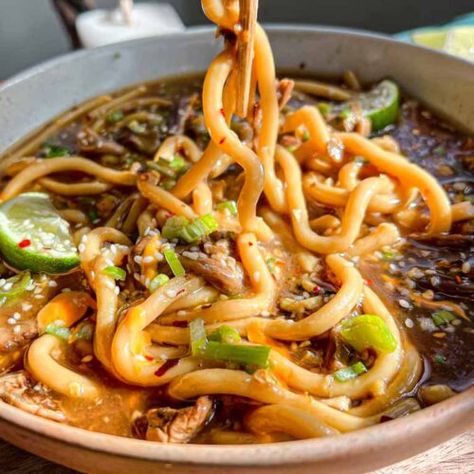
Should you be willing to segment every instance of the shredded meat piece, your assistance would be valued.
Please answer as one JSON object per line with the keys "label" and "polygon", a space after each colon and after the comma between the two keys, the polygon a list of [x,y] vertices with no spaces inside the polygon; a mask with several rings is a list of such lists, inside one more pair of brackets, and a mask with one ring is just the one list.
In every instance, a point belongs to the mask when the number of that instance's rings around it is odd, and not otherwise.
{"label": "shredded meat piece", "polygon": [[187,443],[193,439],[205,426],[210,419],[213,413],[213,402],[208,396],[203,396],[198,398],[194,406],[178,409],[166,407],[149,410],[145,416],[140,419],[139,424],[143,425],[146,417],[147,427],[145,436],[147,440],[168,443],[175,443],[182,444]]}
{"label": "shredded meat piece", "polygon": [[280,80],[278,84],[277,92],[278,96],[279,110],[282,110],[291,98],[295,83],[290,79],[285,78]]}
{"label": "shredded meat piece", "polygon": [[30,413],[55,421],[62,422],[66,422],[66,416],[59,408],[57,402],[52,399],[50,391],[47,388],[33,380],[25,370],[12,373],[0,377],[0,398],[7,403]]}
{"label": "shredded meat piece", "polygon": [[228,240],[221,239],[215,243],[210,242],[206,242],[203,247],[204,252],[194,252],[184,251],[181,255],[180,259],[184,267],[191,272],[202,277],[220,291],[226,294],[234,295],[242,293],[245,289],[244,278],[244,273],[242,267],[231,254]]}
{"label": "shredded meat piece", "polygon": [[122,155],[127,151],[124,147],[115,141],[102,137],[90,128],[85,128],[83,132],[79,135],[78,144],[80,150],[84,152],[117,155]]}

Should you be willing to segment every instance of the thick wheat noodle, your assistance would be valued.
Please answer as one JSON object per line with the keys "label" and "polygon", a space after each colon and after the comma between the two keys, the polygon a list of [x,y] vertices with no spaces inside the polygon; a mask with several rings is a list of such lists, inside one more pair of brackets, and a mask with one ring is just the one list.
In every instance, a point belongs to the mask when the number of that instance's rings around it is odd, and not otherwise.
{"label": "thick wheat noodle", "polygon": [[458,203],[451,205],[452,217],[452,221],[455,222],[472,219],[474,218],[474,205],[468,201]]}
{"label": "thick wheat noodle", "polygon": [[104,181],[119,185],[128,186],[133,186],[136,182],[136,175],[129,171],[117,171],[100,165],[86,158],[72,156],[70,157],[53,159],[38,161],[22,171],[9,181],[1,194],[1,199],[4,200],[10,199],[19,193],[32,182],[49,174],[58,173],[69,171],[81,171],[88,174],[94,175]]}
{"label": "thick wheat noodle", "polygon": [[183,358],[173,367],[160,376],[157,372],[163,364],[163,360],[151,360],[146,359],[147,341],[145,328],[155,319],[159,316],[162,311],[178,297],[184,295],[188,290],[188,286],[193,284],[193,280],[182,277],[172,279],[168,284],[159,288],[142,303],[132,307],[127,312],[124,318],[119,324],[112,342],[112,362],[115,370],[122,380],[140,386],[157,386],[166,384],[179,375],[184,374],[197,368],[199,362],[189,357]]}
{"label": "thick wheat noodle", "polygon": [[259,250],[257,240],[254,234],[248,233],[239,235],[237,243],[240,256],[245,270],[249,278],[253,292],[253,296],[246,298],[223,301],[218,301],[207,308],[199,309],[187,312],[183,315],[167,316],[160,318],[160,322],[165,325],[172,324],[176,321],[186,321],[198,318],[203,319],[206,323],[210,323],[242,319],[261,314],[262,312],[271,310],[274,301],[276,289],[275,283]]}
{"label": "thick wheat noodle", "polygon": [[376,227],[370,234],[355,241],[353,245],[348,249],[347,254],[352,257],[369,254],[385,246],[392,245],[396,243],[400,238],[400,234],[398,229],[394,224],[383,222]]}
{"label": "thick wheat noodle", "polygon": [[367,178],[361,182],[350,195],[342,217],[341,230],[339,234],[331,236],[321,236],[311,230],[308,219],[308,213],[302,189],[300,168],[294,157],[282,147],[278,145],[276,156],[284,171],[287,184],[287,196],[294,233],[299,243],[310,250],[322,253],[331,253],[345,251],[352,245],[359,233],[368,206],[372,198],[378,193],[387,188],[389,181],[385,177]]}
{"label": "thick wheat noodle", "polygon": [[271,49],[268,39],[262,27],[257,25],[255,41],[255,53],[254,64],[260,98],[260,105],[262,112],[262,120],[257,147],[257,153],[264,167],[264,193],[271,206],[276,212],[285,213],[287,209],[285,193],[283,184],[277,177],[275,173],[275,164],[274,159],[276,142],[278,137],[279,119],[279,110],[275,84],[276,84],[275,66]]}
{"label": "thick wheat noodle", "polygon": [[331,100],[340,101],[345,101],[349,100],[352,96],[351,92],[345,89],[321,82],[304,80],[296,80],[295,83],[295,90],[308,94],[326,98]]}
{"label": "thick wheat noodle", "polygon": [[[304,175],[303,180],[303,188],[306,195],[310,198],[324,204],[336,207],[347,207],[347,202],[351,194],[352,190],[348,190],[337,186],[331,186],[322,182],[320,177],[311,172]],[[367,208],[368,212],[378,212],[386,214],[392,213],[400,208],[401,200],[397,195],[390,192],[392,185],[388,180],[386,186],[380,190],[380,194],[375,194],[370,201]]]}
{"label": "thick wheat noodle", "polygon": [[363,281],[361,275],[351,262],[344,259],[337,254],[327,256],[326,262],[341,283],[341,287],[336,295],[320,309],[306,317],[298,321],[278,319],[271,319],[265,320],[263,327],[265,334],[276,339],[291,341],[301,341],[309,339],[322,334],[333,327],[346,316],[360,303],[362,296]]}
{"label": "thick wheat noodle", "polygon": [[211,214],[213,210],[213,199],[211,190],[206,182],[201,182],[193,191],[193,207],[196,214],[200,215]]}
{"label": "thick wheat noodle", "polygon": [[372,163],[378,170],[396,178],[407,186],[417,187],[425,200],[430,211],[430,223],[427,231],[429,235],[434,235],[449,231],[451,226],[452,219],[450,203],[446,193],[438,182],[427,172],[418,166],[409,162],[405,157],[392,152],[387,152],[369,140],[354,133],[337,133],[337,137],[341,139],[345,147],[346,152],[356,155],[362,156]]}
{"label": "thick wheat noodle", "polygon": [[253,411],[244,419],[244,423],[247,429],[257,434],[265,434],[279,432],[285,433],[290,435],[296,439],[305,439],[336,435],[340,432],[324,423],[317,416],[305,409],[288,404],[282,403],[276,403],[278,404],[266,405]]}
{"label": "thick wheat noodle", "polygon": [[126,217],[121,226],[123,232],[128,235],[133,233],[137,226],[138,219],[139,217],[147,206],[147,202],[145,198],[141,196],[138,196],[134,198]]}
{"label": "thick wheat noodle", "polygon": [[112,188],[112,184],[99,181],[95,181],[76,183],[66,183],[50,178],[43,178],[39,180],[40,185],[50,191],[56,194],[69,196],[84,195],[94,195],[103,193]]}
{"label": "thick wheat noodle", "polygon": [[138,189],[145,198],[146,198],[159,209],[162,208],[174,214],[183,216],[191,220],[197,217],[196,213],[194,212],[192,208],[176,197],[171,193],[155,185],[148,181],[148,175],[141,175],[137,183]]}
{"label": "thick wheat noodle", "polygon": [[294,393],[268,380],[265,376],[259,377],[257,372],[253,376],[241,371],[225,369],[205,369],[192,372],[173,380],[170,384],[168,391],[171,396],[178,399],[186,399],[208,394],[225,394],[246,397],[267,404],[288,403],[311,413],[325,423],[340,431],[345,432],[351,431],[375,424],[379,421],[379,416],[364,418],[360,418],[337,410],[307,396]]}
{"label": "thick wheat noodle", "polygon": [[91,399],[95,399],[100,395],[101,389],[95,381],[64,366],[55,359],[60,356],[64,357],[66,350],[66,344],[58,338],[52,335],[45,334],[33,342],[28,350],[26,363],[29,370],[38,381],[57,392],[68,397]]}
{"label": "thick wheat noodle", "polygon": [[[336,381],[332,375],[318,374],[303,368],[292,362],[276,351],[272,351],[272,361],[275,372],[286,384],[300,391],[323,397],[336,397],[344,395],[353,399],[358,399],[381,395],[386,392],[386,387],[394,377],[398,370],[403,357],[400,335],[397,325],[385,306],[372,290],[365,286],[364,293],[363,309],[365,313],[378,315],[382,318],[397,341],[397,347],[392,353],[379,353],[372,367],[365,373],[342,384]],[[326,307],[311,316],[315,318]],[[268,334],[268,326],[263,328]],[[331,312],[327,307],[326,312]],[[324,319],[324,315],[319,318]]]}
{"label": "thick wheat noodle", "polygon": [[[210,286],[205,286],[205,282],[200,288],[195,291],[188,294],[180,298],[173,303],[165,310],[163,314],[166,315],[170,313],[199,306],[208,304],[213,303],[217,300],[220,294],[216,289]],[[189,336],[187,340],[189,343]]]}
{"label": "thick wheat noodle", "polygon": [[89,220],[85,213],[77,209],[65,209],[58,211],[61,216],[69,222],[76,224],[86,224],[90,221]]}
{"label": "thick wheat noodle", "polygon": [[89,117],[96,119],[106,115],[108,113],[117,109],[124,104],[133,99],[145,93],[147,89],[146,86],[140,86],[119,96],[114,99],[107,102],[103,105],[96,108],[89,113]]}
{"label": "thick wheat noodle", "polygon": [[328,230],[336,229],[336,228],[340,227],[341,222],[339,218],[333,215],[327,214],[311,220],[310,219],[309,224],[312,230],[318,233]]}
{"label": "thick wheat noodle", "polygon": [[184,135],[174,135],[169,137],[161,144],[154,157],[154,161],[158,161],[161,157],[170,160],[179,152],[183,151],[188,159],[194,163],[199,161],[201,159],[202,153],[196,143],[190,138]]}
{"label": "thick wheat noodle", "polygon": [[263,240],[271,239],[271,232],[261,220],[256,215],[257,204],[263,189],[264,177],[263,167],[257,156],[252,150],[241,143],[237,137],[229,128],[221,111],[223,107],[222,96],[225,83],[228,78],[234,64],[234,58],[228,51],[217,56],[211,64],[205,79],[203,89],[203,112],[211,138],[221,150],[230,156],[245,170],[245,181],[239,196],[238,205],[240,221],[244,231],[254,232]]}

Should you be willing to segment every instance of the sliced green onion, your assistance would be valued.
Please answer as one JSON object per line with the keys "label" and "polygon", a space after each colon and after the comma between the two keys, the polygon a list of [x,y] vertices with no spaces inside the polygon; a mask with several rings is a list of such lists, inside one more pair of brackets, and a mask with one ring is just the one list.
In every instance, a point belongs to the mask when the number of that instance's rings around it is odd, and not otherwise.
{"label": "sliced green onion", "polygon": [[166,176],[170,178],[174,178],[177,176],[176,175],[175,171],[170,168],[165,164],[162,164],[161,160],[161,158],[159,162],[152,161],[148,161],[146,162],[146,166],[150,169],[157,171],[161,174]]}
{"label": "sliced green onion", "polygon": [[310,136],[309,132],[305,130],[303,134],[302,139],[303,142],[307,142],[310,138]]}
{"label": "sliced green onion", "polygon": [[369,314],[363,314],[352,318],[342,324],[340,335],[343,341],[351,346],[360,353],[366,349],[371,348],[380,353],[389,353],[394,351],[397,346],[397,342],[384,320],[380,316]]}
{"label": "sliced green onion", "polygon": [[217,204],[216,209],[220,211],[227,210],[229,211],[231,215],[236,216],[237,216],[238,212],[237,204],[236,201],[230,200]]}
{"label": "sliced green onion", "polygon": [[186,170],[189,166],[187,162],[183,157],[177,155],[170,160],[165,159],[160,157],[158,161],[147,161],[147,168],[153,169],[170,178],[176,178]]}
{"label": "sliced green onion", "polygon": [[230,326],[226,325],[222,325],[217,328],[214,332],[209,335],[209,340],[218,342],[222,342],[230,344],[236,344],[240,343],[241,339],[239,332],[234,328]]}
{"label": "sliced green onion", "polygon": [[70,338],[71,334],[71,332],[69,328],[63,326],[59,326],[54,324],[51,324],[47,325],[44,331],[47,334],[53,335],[61,339],[66,341]]}
{"label": "sliced green onion", "polygon": [[288,146],[287,149],[290,153],[292,153],[299,147],[296,145],[291,145],[293,146]]}
{"label": "sliced green onion", "polygon": [[159,186],[164,189],[169,191],[170,190],[176,185],[176,180],[169,178],[167,179],[162,180],[164,181],[160,181]]}
{"label": "sliced green onion", "polygon": [[391,250],[384,250],[380,253],[382,254],[382,259],[386,261],[390,261],[394,259],[398,254],[398,253]]}
{"label": "sliced green onion", "polygon": [[354,160],[356,163],[360,164],[364,164],[368,163],[368,160],[361,156],[356,156]]}
{"label": "sliced green onion", "polygon": [[72,152],[66,147],[61,146],[52,144],[46,144],[42,149],[42,150],[44,154],[45,158],[52,158],[65,156],[69,156]]}
{"label": "sliced green onion", "polygon": [[24,272],[7,279],[3,287],[7,285],[12,287],[8,290],[4,290],[0,288],[0,300],[5,299],[7,301],[21,296],[25,293],[26,289],[32,280],[31,276],[29,272]]}
{"label": "sliced green onion", "polygon": [[213,232],[218,229],[218,224],[215,218],[211,215],[203,215],[190,222],[185,218],[181,216],[174,216],[168,219],[162,229],[162,235],[169,240],[172,240],[177,238],[187,243],[194,243],[209,235]]}
{"label": "sliced green onion", "polygon": [[147,132],[147,128],[145,124],[141,123],[136,120],[133,120],[126,125],[129,129],[129,130],[136,134],[141,135],[146,133]]}
{"label": "sliced green onion", "polygon": [[447,152],[446,148],[442,146],[437,146],[433,151],[436,155],[441,156],[445,156]]}
{"label": "sliced green onion", "polygon": [[442,365],[446,364],[447,360],[445,356],[441,354],[436,354],[433,358],[434,362],[435,362],[440,365]]}
{"label": "sliced green onion", "polygon": [[445,310],[441,310],[434,312],[431,316],[431,317],[433,321],[436,326],[441,326],[449,323],[455,319],[456,319],[456,317],[452,312]]}
{"label": "sliced green onion", "polygon": [[103,274],[112,278],[116,280],[124,281],[126,278],[126,271],[123,269],[119,267],[115,266],[107,266],[109,267],[105,267],[102,271]]}
{"label": "sliced green onion", "polygon": [[179,238],[180,233],[189,223],[188,219],[182,216],[175,216],[168,218],[164,225],[161,232],[163,237],[169,240],[173,240]]}
{"label": "sliced green onion", "polygon": [[75,330],[73,335],[75,339],[80,339],[88,341],[90,341],[93,339],[94,329],[94,325],[88,321],[86,321],[78,326]]}
{"label": "sliced green onion", "polygon": [[177,277],[184,276],[185,274],[185,270],[180,261],[175,251],[171,249],[165,249],[163,253],[164,257],[170,268],[173,274]]}
{"label": "sliced green onion", "polygon": [[268,268],[270,272],[274,272],[275,268],[276,257],[270,257],[266,259],[266,263],[267,267]]}
{"label": "sliced green onion", "polygon": [[270,353],[270,347],[257,345],[243,345],[223,343],[213,341],[209,341],[204,352],[202,353],[201,357],[208,360],[214,360],[239,363],[239,364],[255,366],[265,368],[268,366],[268,361]]}
{"label": "sliced green onion", "polygon": [[342,383],[350,380],[355,378],[359,375],[363,373],[367,372],[367,367],[360,361],[352,365],[339,370],[334,373],[333,376],[335,380]]}
{"label": "sliced green onion", "polygon": [[325,116],[331,113],[332,109],[332,105],[326,102],[319,102],[317,105],[317,107],[323,116]]}
{"label": "sliced green onion", "polygon": [[106,117],[106,121],[109,123],[116,123],[120,121],[124,118],[124,113],[120,110],[109,113]]}
{"label": "sliced green onion", "polygon": [[350,118],[353,114],[352,110],[350,109],[345,109],[340,112],[339,117],[343,119],[344,120]]}
{"label": "sliced green onion", "polygon": [[169,277],[165,274],[159,274],[153,278],[150,283],[148,289],[152,292],[153,292],[157,289],[162,286],[169,281]]}
{"label": "sliced green onion", "polygon": [[198,318],[190,322],[189,326],[191,343],[191,351],[193,356],[201,356],[205,350],[207,346],[208,342],[206,335],[205,326],[203,320]]}
{"label": "sliced green onion", "polygon": [[187,169],[188,168],[188,164],[186,160],[182,157],[178,155],[175,155],[172,160],[168,162],[170,167],[174,170],[179,173]]}

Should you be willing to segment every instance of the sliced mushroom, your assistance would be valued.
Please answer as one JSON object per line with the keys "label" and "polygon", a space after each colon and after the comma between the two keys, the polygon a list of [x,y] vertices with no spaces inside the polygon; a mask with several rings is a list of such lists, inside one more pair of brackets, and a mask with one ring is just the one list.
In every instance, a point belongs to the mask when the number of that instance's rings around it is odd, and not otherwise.
{"label": "sliced mushroom", "polygon": [[0,377],[0,398],[7,403],[30,413],[58,422],[66,422],[66,415],[60,410],[58,404],[52,397],[51,393],[47,388],[33,380],[25,370],[12,373]]}
{"label": "sliced mushroom", "polygon": [[213,412],[213,402],[208,396],[203,396],[198,398],[194,406],[178,409],[166,407],[149,410],[147,414],[135,421],[136,430],[142,434],[147,440],[168,443],[173,443],[184,444],[190,442],[206,425],[212,416]]}

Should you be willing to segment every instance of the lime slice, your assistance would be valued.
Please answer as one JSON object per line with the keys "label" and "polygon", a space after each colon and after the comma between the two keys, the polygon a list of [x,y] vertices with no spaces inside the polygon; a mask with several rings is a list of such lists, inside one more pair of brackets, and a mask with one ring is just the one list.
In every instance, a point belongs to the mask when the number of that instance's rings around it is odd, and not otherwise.
{"label": "lime slice", "polygon": [[66,272],[79,265],[79,256],[72,240],[68,222],[61,218],[51,202],[47,194],[31,192],[21,194],[0,205],[0,251],[7,262],[17,269],[56,274]]}
{"label": "lime slice", "polygon": [[469,61],[474,61],[474,26],[466,26],[464,27],[459,27],[449,30],[443,50],[448,53],[461,57]]}
{"label": "lime slice", "polygon": [[447,36],[447,30],[426,30],[418,32],[413,33],[412,36],[413,42],[416,44],[428,47],[435,49],[442,49],[445,44]]}
{"label": "lime slice", "polygon": [[357,100],[361,105],[365,116],[371,120],[372,124],[372,130],[377,131],[382,129],[396,121],[398,115],[400,94],[397,84],[389,80],[384,80],[373,88],[368,92],[359,94]]}

